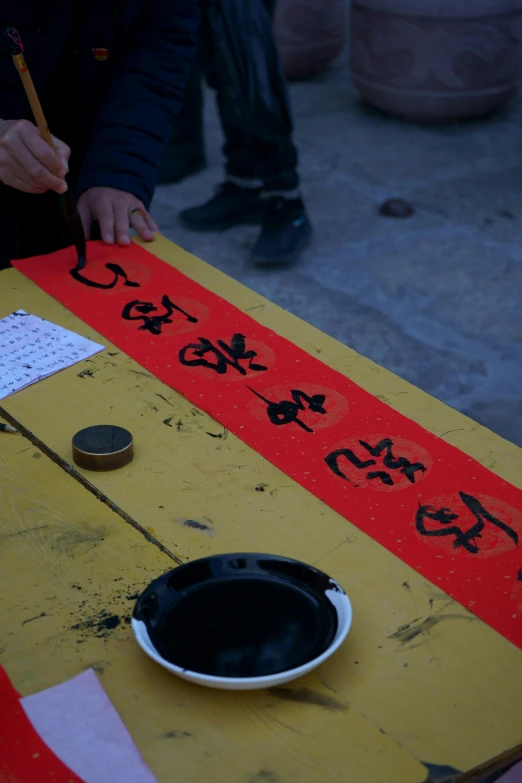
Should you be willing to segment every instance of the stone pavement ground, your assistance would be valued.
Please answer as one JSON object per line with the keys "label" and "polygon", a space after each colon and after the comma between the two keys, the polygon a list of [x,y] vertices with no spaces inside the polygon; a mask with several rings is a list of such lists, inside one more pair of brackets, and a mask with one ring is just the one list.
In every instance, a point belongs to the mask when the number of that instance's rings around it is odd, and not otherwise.
{"label": "stone pavement ground", "polygon": [[[209,169],[179,185],[159,187],[152,210],[163,232],[173,241],[329,334],[522,447],[522,97],[512,102],[506,110],[488,119],[444,127],[424,127],[391,118],[361,104],[349,78],[347,59],[344,54],[332,67],[310,81],[292,84],[291,91],[304,192],[315,229],[315,239],[298,268],[281,270],[254,270],[248,264],[249,251],[257,234],[256,227],[242,227],[219,234],[193,234],[178,226],[177,211],[205,200],[222,177],[220,127],[210,92],[206,104],[206,135]],[[377,207],[383,199],[399,196],[413,202],[416,212],[407,220],[379,216]]]}

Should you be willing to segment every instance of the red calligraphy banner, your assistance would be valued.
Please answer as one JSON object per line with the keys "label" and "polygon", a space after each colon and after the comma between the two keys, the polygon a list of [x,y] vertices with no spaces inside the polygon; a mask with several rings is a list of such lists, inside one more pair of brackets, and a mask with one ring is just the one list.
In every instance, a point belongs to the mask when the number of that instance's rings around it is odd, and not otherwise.
{"label": "red calligraphy banner", "polygon": [[49,256],[15,262],[18,269],[161,380],[184,395],[287,474],[522,649],[522,492],[455,448],[397,412],[343,376],[137,245],[123,249],[90,243],[88,267],[81,273],[70,272],[74,262],[70,248]]}

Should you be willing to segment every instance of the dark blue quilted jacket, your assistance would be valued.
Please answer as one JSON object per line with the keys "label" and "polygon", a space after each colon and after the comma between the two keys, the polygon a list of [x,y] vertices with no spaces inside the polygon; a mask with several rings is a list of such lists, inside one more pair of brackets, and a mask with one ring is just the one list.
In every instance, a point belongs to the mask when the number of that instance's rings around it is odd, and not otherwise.
{"label": "dark blue quilted jacket", "polygon": [[[77,130],[68,141],[81,160],[76,189],[78,194],[93,186],[109,186],[133,193],[148,206],[155,186],[157,167],[161,162],[165,144],[169,137],[174,116],[181,106],[190,60],[195,52],[199,13],[199,0],[4,0],[0,0],[0,32],[10,25],[18,29],[24,44],[27,63],[47,114],[51,131],[60,136],[60,119]],[[6,119],[31,118],[19,78],[4,45],[0,60],[0,116]]]}

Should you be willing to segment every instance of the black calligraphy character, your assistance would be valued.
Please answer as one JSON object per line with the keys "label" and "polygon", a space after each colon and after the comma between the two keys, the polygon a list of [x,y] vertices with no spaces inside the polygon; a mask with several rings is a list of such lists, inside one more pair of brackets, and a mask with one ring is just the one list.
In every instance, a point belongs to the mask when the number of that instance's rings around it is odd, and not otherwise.
{"label": "black calligraphy character", "polygon": [[[368,451],[372,457],[379,457],[384,450],[383,465],[390,470],[397,470],[407,478],[410,483],[415,483],[415,475],[417,471],[425,472],[426,468],[422,463],[418,462],[411,463],[406,457],[395,457],[393,450],[394,445],[392,439],[384,438],[373,447],[361,439],[358,443]],[[339,477],[350,480],[342,471],[339,465],[339,457],[344,457],[360,471],[377,464],[375,459],[361,460],[352,449],[339,449],[327,455],[325,460],[329,468]],[[366,476],[369,480],[378,479],[387,486],[394,486],[394,480],[387,471],[369,471]]]}
{"label": "black calligraphy character", "polygon": [[[417,530],[421,535],[437,537],[454,535],[453,548],[463,547],[473,555],[480,551],[475,539],[481,538],[486,521],[501,529],[518,547],[518,534],[511,527],[494,516],[486,510],[479,500],[468,494],[459,491],[460,498],[476,519],[476,523],[466,531],[451,523],[459,518],[459,514],[446,507],[442,507],[437,510],[428,505],[424,506],[419,505],[415,520]],[[425,524],[426,517],[447,527],[437,528],[427,528]]]}
{"label": "black calligraphy character", "polygon": [[[419,471],[426,472],[425,466],[419,462],[411,463],[407,458],[401,457],[395,457],[392,450],[394,445],[391,439],[385,438],[374,447],[363,441],[358,441],[373,457],[380,456],[383,450],[387,450],[383,459],[383,463],[385,467],[391,470],[397,470],[405,476],[411,484],[415,483],[415,472]],[[381,472],[374,474],[369,473],[367,478],[381,477]],[[381,478],[384,484],[388,482]]]}
{"label": "black calligraphy character", "polygon": [[[245,336],[237,332],[232,338],[229,346],[222,340],[217,341],[218,349],[206,338],[199,337],[199,343],[190,344],[181,349],[179,353],[179,362],[186,366],[201,366],[212,370],[221,375],[225,374],[230,365],[241,374],[246,376],[247,370],[238,362],[249,360],[248,369],[255,372],[265,371],[269,368],[254,362],[258,354],[253,350],[246,350]],[[214,354],[215,362],[210,361],[206,356]],[[190,351],[197,358],[186,358]]]}
{"label": "black calligraphy character", "polygon": [[[129,321],[136,320],[142,320],[143,324],[137,329],[147,331],[156,336],[162,334],[161,329],[163,325],[172,323],[171,315],[176,311],[184,315],[189,323],[197,323],[197,319],[189,314],[170,300],[167,295],[163,295],[161,303],[165,309],[165,313],[149,316],[149,313],[157,312],[158,308],[150,302],[142,302],[136,299],[126,304],[122,312],[122,318]],[[131,314],[134,308],[140,314],[134,315]]]}
{"label": "black calligraphy character", "polygon": [[134,287],[141,287],[140,283],[129,280],[126,272],[116,263],[107,263],[104,267],[114,273],[114,278],[110,283],[104,284],[93,281],[86,277],[76,268],[69,271],[69,274],[76,280],[81,283],[90,287],[101,289],[111,289],[115,287],[120,277],[124,280],[123,286]]}
{"label": "black calligraphy character", "polygon": [[307,403],[309,409],[315,413],[326,414],[326,411],[323,405],[325,401],[325,395],[313,395],[310,397],[303,392],[298,390],[291,390],[293,401],[285,400],[276,403],[266,398],[250,387],[248,387],[257,397],[267,404],[267,415],[272,424],[277,425],[287,424],[293,422],[297,424],[307,432],[311,433],[314,431],[298,418],[299,412],[306,410],[303,401]]}

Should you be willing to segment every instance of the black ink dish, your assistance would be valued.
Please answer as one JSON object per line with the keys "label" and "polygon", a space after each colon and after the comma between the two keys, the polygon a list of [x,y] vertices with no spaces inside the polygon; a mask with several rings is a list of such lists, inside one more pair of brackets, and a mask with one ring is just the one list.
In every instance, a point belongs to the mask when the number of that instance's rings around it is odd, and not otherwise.
{"label": "black ink dish", "polygon": [[214,556],[182,565],[153,581],[138,599],[133,613],[132,626],[138,642],[147,654],[166,668],[187,680],[211,687],[242,690],[268,687],[300,677],[326,660],[343,642],[349,630],[352,616],[350,601],[340,586],[324,573],[301,562],[275,556],[249,553]]}

